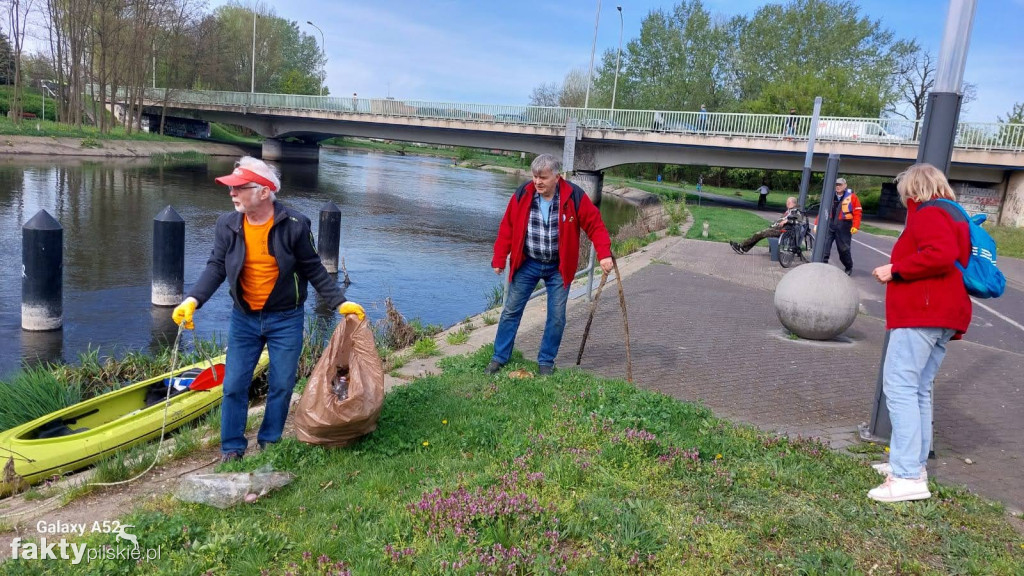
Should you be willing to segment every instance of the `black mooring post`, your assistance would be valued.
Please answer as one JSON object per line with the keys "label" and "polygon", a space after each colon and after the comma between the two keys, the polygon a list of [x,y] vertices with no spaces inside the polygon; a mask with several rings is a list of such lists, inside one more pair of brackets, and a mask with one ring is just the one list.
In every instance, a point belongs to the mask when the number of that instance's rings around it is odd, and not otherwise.
{"label": "black mooring post", "polygon": [[22,329],[32,331],[58,330],[62,328],[62,284],[63,230],[59,222],[44,210],[40,210],[34,217],[24,224],[22,256],[23,261],[22,288]]}
{"label": "black mooring post", "polygon": [[185,223],[182,217],[169,205],[154,218],[153,229],[153,265],[151,299],[153,306],[175,306],[183,300],[184,270]]}
{"label": "black mooring post", "polygon": [[338,268],[340,248],[340,232],[341,218],[340,209],[333,202],[329,201],[321,207],[319,221],[318,244],[318,251],[322,262],[327,271],[333,274],[338,272]]}

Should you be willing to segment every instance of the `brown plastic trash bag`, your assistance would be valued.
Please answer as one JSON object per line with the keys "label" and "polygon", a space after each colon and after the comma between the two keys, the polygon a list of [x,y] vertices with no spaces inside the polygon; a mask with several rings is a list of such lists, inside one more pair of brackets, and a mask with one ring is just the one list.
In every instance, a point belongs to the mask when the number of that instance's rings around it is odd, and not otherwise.
{"label": "brown plastic trash bag", "polygon": [[375,430],[384,397],[384,373],[368,320],[361,321],[351,313],[335,329],[330,341],[315,366],[296,409],[294,420],[298,439],[306,443],[330,446],[344,446]]}

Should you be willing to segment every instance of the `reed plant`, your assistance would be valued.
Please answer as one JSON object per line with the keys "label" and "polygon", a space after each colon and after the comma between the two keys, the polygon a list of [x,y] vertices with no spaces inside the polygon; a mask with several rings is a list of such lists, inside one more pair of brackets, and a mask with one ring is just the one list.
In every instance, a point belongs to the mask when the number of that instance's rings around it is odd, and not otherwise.
{"label": "reed plant", "polygon": [[7,430],[78,402],[82,400],[82,388],[77,382],[62,381],[49,370],[42,366],[23,370],[6,381],[0,381],[0,430]]}

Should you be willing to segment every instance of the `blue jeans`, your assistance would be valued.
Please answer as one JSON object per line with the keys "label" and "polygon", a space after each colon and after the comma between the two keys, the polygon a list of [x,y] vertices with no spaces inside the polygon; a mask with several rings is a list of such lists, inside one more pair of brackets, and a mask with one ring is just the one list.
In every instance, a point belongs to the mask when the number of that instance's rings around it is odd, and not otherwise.
{"label": "blue jeans", "polygon": [[543,280],[547,291],[547,318],[538,356],[538,365],[553,366],[562,339],[566,318],[566,305],[568,297],[568,290],[564,285],[558,262],[545,264],[527,257],[520,268],[516,270],[509,287],[508,297],[498,325],[492,360],[502,364],[507,363],[511,355],[521,318],[530,296],[539,281]]}
{"label": "blue jeans", "polygon": [[221,452],[225,454],[233,452],[244,453],[247,447],[247,440],[244,435],[247,416],[249,393],[254,371],[265,344],[268,349],[270,359],[268,380],[269,388],[263,420],[257,436],[258,443],[271,443],[280,441],[296,379],[298,361],[302,348],[304,313],[303,306],[285,312],[264,312],[246,313],[235,306],[231,314],[222,407],[221,440]]}
{"label": "blue jeans", "polygon": [[934,378],[946,353],[946,345],[955,333],[953,329],[935,328],[900,328],[891,330],[883,368],[883,389],[892,426],[890,441],[890,462],[893,476],[900,478],[918,478],[922,467],[926,465],[932,442],[932,387]]}

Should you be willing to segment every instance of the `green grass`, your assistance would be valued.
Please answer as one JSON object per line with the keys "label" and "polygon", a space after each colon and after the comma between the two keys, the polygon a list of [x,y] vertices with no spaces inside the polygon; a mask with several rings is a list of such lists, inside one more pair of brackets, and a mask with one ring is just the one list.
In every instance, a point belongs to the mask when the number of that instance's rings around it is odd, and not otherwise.
{"label": "green grass", "polygon": [[[73,566],[63,562],[8,561],[0,565],[0,574],[261,574],[329,574],[552,574],[1019,574],[1024,568],[1023,537],[1007,523],[1005,509],[962,490],[931,483],[935,494],[929,501],[888,505],[870,501],[865,495],[880,479],[860,458],[835,452],[814,441],[787,439],[717,419],[705,408],[573,370],[563,370],[548,378],[515,380],[482,374],[492,350],[486,346],[473,355],[442,360],[444,372],[395,389],[386,396],[377,431],[353,447],[334,449],[310,446],[289,438],[268,451],[223,468],[254,471],[266,466],[295,474],[294,482],[251,503],[224,510],[177,502],[170,496],[149,500],[121,520],[132,526],[142,548],[161,548],[161,559],[149,564],[118,558]],[[109,535],[93,534],[85,539],[94,546],[113,542]],[[536,368],[516,353],[509,368]]]}
{"label": "green grass", "polygon": [[0,430],[6,430],[76,403],[83,399],[82,387],[79,381],[60,379],[44,366],[27,369],[15,374],[5,382],[0,381]]}
{"label": "green grass", "polygon": [[535,155],[527,154],[525,159],[521,159],[518,153],[513,155],[493,154],[485,150],[464,147],[448,148],[397,141],[377,141],[366,139],[337,137],[323,141],[321,144],[352,149],[371,150],[447,158],[460,163],[466,167],[477,167],[488,165],[527,169]]}
{"label": "green grass", "polygon": [[868,224],[861,224],[860,231],[875,235],[879,235],[893,237],[897,237],[900,235],[900,231],[875,226]]}
{"label": "green grass", "polygon": [[441,354],[436,340],[431,337],[424,336],[416,341],[413,345],[412,351],[415,356],[422,357],[427,357]]}
{"label": "green grass", "polygon": [[[687,233],[686,238],[723,242],[731,240],[741,240],[748,237],[752,234],[769,226],[771,222],[745,209],[727,208],[712,206],[697,206],[692,204],[687,206],[693,216],[694,221]],[[708,223],[708,237],[704,238],[702,234],[704,221]]]}
{"label": "green grass", "polygon": [[191,150],[185,151],[151,154],[150,159],[151,164],[164,167],[175,166],[200,166],[204,165],[208,162],[209,156],[201,152]]}
{"label": "green grass", "polygon": [[998,256],[1002,256],[1018,258],[1024,258],[1024,228],[1017,228],[1005,226],[985,226],[986,229],[996,242]]}
{"label": "green grass", "polygon": [[[49,121],[24,119],[19,125],[5,117],[0,117],[0,135],[34,136],[60,138],[82,138],[89,141],[90,145],[85,147],[102,147],[102,145],[96,145],[97,141],[108,140],[159,141],[187,141],[183,139],[138,131],[134,131],[130,134],[126,133],[122,127],[116,127],[105,133],[101,133],[98,128],[91,126],[84,126],[77,128],[71,125]],[[0,145],[4,140],[0,138]]]}
{"label": "green grass", "polygon": [[454,332],[449,333],[446,337],[446,342],[451,345],[460,345],[466,343],[468,340],[472,329],[471,324],[465,326]]}
{"label": "green grass", "polygon": [[210,140],[232,144],[247,144],[251,145],[261,143],[263,139],[257,136],[251,136],[243,135],[232,126],[215,123],[210,124],[211,131]]}
{"label": "green grass", "polygon": [[[56,112],[55,101],[48,96],[45,102],[45,119],[43,116],[43,99],[42,92],[37,89],[23,85],[22,90],[22,107],[23,113],[29,113],[33,114],[38,118],[24,119],[25,122],[33,122],[37,119],[42,120],[56,120]],[[0,85],[0,116],[6,119],[8,111],[10,110],[10,101],[14,91],[14,87],[10,85]]]}

